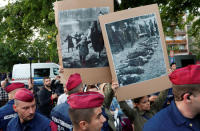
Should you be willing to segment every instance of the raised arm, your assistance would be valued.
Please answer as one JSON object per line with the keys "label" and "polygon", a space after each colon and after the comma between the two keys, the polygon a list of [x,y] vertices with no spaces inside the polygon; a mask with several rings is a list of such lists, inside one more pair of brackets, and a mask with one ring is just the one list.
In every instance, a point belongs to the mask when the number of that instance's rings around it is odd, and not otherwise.
{"label": "raised arm", "polygon": [[157,112],[161,110],[162,109],[165,102],[167,98],[167,96],[169,89],[161,91],[158,97],[154,102],[151,107],[151,109]]}

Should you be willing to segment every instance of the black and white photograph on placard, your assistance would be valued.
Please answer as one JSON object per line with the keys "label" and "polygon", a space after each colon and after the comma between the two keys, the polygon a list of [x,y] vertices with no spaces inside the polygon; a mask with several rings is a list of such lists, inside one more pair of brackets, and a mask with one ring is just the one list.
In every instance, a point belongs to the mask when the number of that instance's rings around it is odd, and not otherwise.
{"label": "black and white photograph on placard", "polygon": [[108,61],[104,44],[102,33],[99,22],[98,17],[100,15],[108,14],[109,12],[109,7],[99,7],[97,8],[85,8],[69,10],[59,11],[59,29],[60,37],[61,49],[63,65],[64,68],[90,68],[103,67],[108,66]]}
{"label": "black and white photograph on placard", "polygon": [[108,38],[109,43],[109,47],[111,51],[112,58],[115,70],[116,75],[120,86],[124,86],[136,83],[141,82],[166,75],[166,65],[164,60],[164,56],[163,49],[159,32],[156,16],[153,12],[152,14],[146,14],[141,16],[133,17],[110,23],[105,24],[106,33]]}

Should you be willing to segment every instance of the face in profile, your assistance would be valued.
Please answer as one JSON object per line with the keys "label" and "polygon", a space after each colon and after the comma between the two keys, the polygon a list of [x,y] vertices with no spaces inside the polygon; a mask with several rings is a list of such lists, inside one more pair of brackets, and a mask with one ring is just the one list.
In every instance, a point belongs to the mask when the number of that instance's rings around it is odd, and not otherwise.
{"label": "face in profile", "polygon": [[176,70],[176,64],[173,64],[171,68],[172,70]]}
{"label": "face in profile", "polygon": [[194,109],[192,110],[198,114],[200,114],[200,93],[199,93],[195,95],[191,95],[190,98],[191,102],[192,100],[192,106],[191,104],[190,108]]}
{"label": "face in profile", "polygon": [[140,102],[135,105],[141,110],[145,111],[149,111],[150,109],[150,102],[148,96],[145,96],[139,101]]}
{"label": "face in profile", "polygon": [[88,131],[100,131],[103,125],[103,124],[106,120],[104,116],[102,115],[102,111],[101,107],[98,107],[94,109],[94,114],[91,119],[90,123],[88,123]]}
{"label": "face in profile", "polygon": [[13,107],[15,111],[16,112],[17,112],[20,119],[21,124],[22,123],[32,120],[34,118],[36,107],[35,100],[31,101],[33,102],[27,102],[17,101],[17,102]]}

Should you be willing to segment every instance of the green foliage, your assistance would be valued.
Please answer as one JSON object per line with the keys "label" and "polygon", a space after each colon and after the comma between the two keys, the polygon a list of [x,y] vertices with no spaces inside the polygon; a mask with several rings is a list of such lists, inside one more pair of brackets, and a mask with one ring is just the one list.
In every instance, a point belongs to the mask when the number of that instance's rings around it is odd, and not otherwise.
{"label": "green foliage", "polygon": [[[10,3],[4,8],[0,9],[0,51],[5,53],[1,53],[1,58],[5,58],[0,60],[1,69],[6,71],[12,68],[13,64],[20,63],[27,63],[30,56],[34,58],[33,63],[38,61],[43,62],[49,61],[58,63],[57,45],[56,42],[57,29],[55,25],[55,20],[53,7],[53,3],[56,0],[16,0],[16,3]],[[3,65],[7,65],[7,67],[3,66]]]}

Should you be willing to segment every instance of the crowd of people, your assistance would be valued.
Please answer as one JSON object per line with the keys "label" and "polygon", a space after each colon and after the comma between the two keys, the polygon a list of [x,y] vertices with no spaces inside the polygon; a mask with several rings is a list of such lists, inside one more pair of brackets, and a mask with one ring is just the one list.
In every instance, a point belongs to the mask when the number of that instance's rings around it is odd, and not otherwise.
{"label": "crowd of people", "polygon": [[[184,131],[200,131],[200,75],[200,65],[191,65],[178,69],[175,68],[175,63],[173,63],[169,72],[169,78],[172,83],[172,89],[168,89],[160,92],[126,101],[122,101],[118,102],[115,95],[116,90],[119,88],[119,84],[114,81],[111,83],[104,83],[92,85],[85,85],[83,82],[80,74],[76,73],[70,75],[65,85],[62,84],[60,80],[60,76],[57,76],[53,81],[48,77],[44,77],[44,87],[35,87],[33,79],[29,79],[28,85],[24,85],[23,83],[11,83],[6,79],[2,81],[0,89],[5,92],[0,94],[1,98],[0,117],[0,131],[72,131],[134,131],[164,131],[170,130],[175,131],[179,130]],[[173,95],[173,99],[169,99],[169,95]],[[172,90],[173,94],[169,92]]]}

